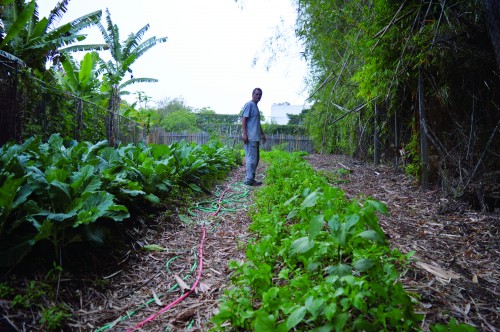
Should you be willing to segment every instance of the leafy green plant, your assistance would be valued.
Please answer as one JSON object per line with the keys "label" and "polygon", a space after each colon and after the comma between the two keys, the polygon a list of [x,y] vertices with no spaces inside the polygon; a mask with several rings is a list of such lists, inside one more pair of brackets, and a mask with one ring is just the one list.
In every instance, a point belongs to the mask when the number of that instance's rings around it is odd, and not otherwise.
{"label": "leafy green plant", "polygon": [[50,288],[45,283],[32,280],[27,285],[24,291],[24,294],[18,294],[13,298],[11,306],[15,307],[30,308],[31,306],[35,306],[39,299],[45,296],[50,292]]}
{"label": "leafy green plant", "polygon": [[40,324],[45,327],[48,331],[52,331],[62,327],[64,322],[70,318],[71,316],[69,309],[62,305],[57,305],[47,308],[45,308],[41,311]]}
{"label": "leafy green plant", "polygon": [[128,145],[115,148],[109,147],[106,140],[95,144],[64,139],[59,135],[52,135],[45,144],[33,137],[21,145],[13,144],[4,145],[0,149],[0,266],[13,265],[26,256],[37,243],[44,241],[52,243],[56,261],[63,247],[72,243],[84,241],[105,242],[104,234],[96,224],[105,221],[122,222],[129,217],[129,208],[146,207],[158,204],[169,197],[178,196],[179,190],[199,191],[213,181],[221,177],[234,166],[237,159],[235,153],[214,140],[203,146],[181,142],[167,145]]}
{"label": "leafy green plant", "polygon": [[405,168],[405,173],[414,177],[419,180],[422,168],[420,154],[419,140],[418,136],[415,132],[411,137],[411,139],[406,146],[407,153],[407,157],[406,157],[409,161]]}
{"label": "leafy green plant", "polygon": [[368,331],[389,330],[417,330],[421,317],[413,311],[414,295],[409,294],[398,281],[399,269],[409,257],[388,248],[384,233],[378,224],[377,213],[387,213],[386,205],[369,198],[362,201],[348,201],[341,190],[330,186],[325,179],[316,173],[296,154],[289,154],[279,151],[264,153],[264,157],[270,164],[267,173],[266,186],[256,192],[256,203],[251,212],[253,222],[250,228],[258,236],[247,245],[246,262],[232,262],[229,266],[233,271],[232,286],[225,294],[220,303],[219,313],[213,318],[214,330],[223,330],[222,326],[228,323],[235,329],[288,331],[293,330],[364,330]]}
{"label": "leafy green plant", "polygon": [[456,319],[452,318],[448,324],[448,325],[439,324],[435,324],[430,326],[430,330],[433,332],[473,332],[477,330],[472,326],[467,324],[462,323],[458,323]]}
{"label": "leafy green plant", "polygon": [[1,282],[0,285],[0,298],[7,298],[11,296],[14,292],[15,291],[14,288],[10,287],[6,282]]}

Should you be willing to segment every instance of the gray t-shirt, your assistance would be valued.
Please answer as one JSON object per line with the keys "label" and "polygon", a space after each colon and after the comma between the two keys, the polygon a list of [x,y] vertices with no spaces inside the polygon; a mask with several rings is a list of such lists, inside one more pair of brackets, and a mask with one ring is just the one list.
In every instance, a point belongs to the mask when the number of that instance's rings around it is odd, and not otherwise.
{"label": "gray t-shirt", "polygon": [[260,127],[260,112],[257,105],[252,101],[248,101],[244,106],[242,117],[247,117],[247,134],[249,141],[260,141],[261,136]]}

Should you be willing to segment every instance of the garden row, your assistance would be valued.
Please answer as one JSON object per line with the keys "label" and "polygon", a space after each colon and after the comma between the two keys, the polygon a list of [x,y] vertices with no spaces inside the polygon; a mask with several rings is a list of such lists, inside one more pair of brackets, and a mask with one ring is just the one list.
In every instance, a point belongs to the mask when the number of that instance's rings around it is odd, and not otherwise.
{"label": "garden row", "polygon": [[[419,330],[423,317],[415,311],[418,295],[405,290],[399,279],[401,271],[407,268],[412,253],[405,255],[389,247],[378,221],[377,213],[388,213],[386,206],[378,201],[368,198],[348,200],[343,191],[328,184],[325,178],[318,175],[302,158],[300,153],[289,154],[275,150],[264,154],[264,158],[270,165],[267,171],[266,185],[255,193],[255,205],[251,212],[252,222],[250,228],[255,238],[248,244],[245,262],[232,261],[229,267],[233,270],[232,284],[222,297],[218,314],[213,318],[214,330],[222,330],[229,325],[235,329],[259,331],[353,331],[398,331]],[[437,325],[432,326],[433,331],[475,331],[472,327],[452,321],[449,326]]]}
{"label": "garden row", "polygon": [[148,211],[185,190],[199,192],[214,181],[221,178],[240,160],[238,155],[214,141],[204,145],[189,144],[183,141],[169,145],[128,145],[115,148],[109,146],[107,141],[101,141],[96,144],[66,140],[55,134],[45,143],[33,138],[22,144],[6,144],[0,148],[0,267],[11,266],[21,261],[40,243],[50,243],[54,250],[54,259],[58,264],[62,248],[76,242],[89,241],[102,243],[107,240],[105,229],[109,222],[127,222],[131,210]]}

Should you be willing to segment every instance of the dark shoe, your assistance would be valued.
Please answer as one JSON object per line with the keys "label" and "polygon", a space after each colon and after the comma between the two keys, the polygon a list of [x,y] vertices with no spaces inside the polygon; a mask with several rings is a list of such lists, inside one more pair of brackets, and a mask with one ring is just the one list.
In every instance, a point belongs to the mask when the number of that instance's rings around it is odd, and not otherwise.
{"label": "dark shoe", "polygon": [[250,186],[258,186],[262,185],[262,182],[253,180],[254,181],[247,182],[249,181],[245,181],[244,184]]}

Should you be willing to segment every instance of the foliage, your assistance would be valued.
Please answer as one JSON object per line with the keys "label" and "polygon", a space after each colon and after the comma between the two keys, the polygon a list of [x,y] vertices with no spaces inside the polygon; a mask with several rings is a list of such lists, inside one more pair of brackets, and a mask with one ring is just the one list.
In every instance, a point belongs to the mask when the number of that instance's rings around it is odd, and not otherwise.
{"label": "foliage", "polygon": [[417,135],[416,134],[411,137],[411,139],[408,143],[405,148],[407,155],[408,162],[405,168],[405,173],[414,177],[419,178],[421,171],[420,152],[419,154],[420,148]]}
{"label": "foliage", "polygon": [[[456,0],[443,2],[378,0],[366,1],[337,0],[333,1],[309,0],[296,0],[298,15],[296,33],[304,45],[304,56],[310,67],[308,82],[312,109],[307,113],[305,121],[308,132],[322,152],[351,154],[364,159],[371,158],[376,105],[379,113],[377,129],[382,152],[390,153],[394,146],[397,148],[422,137],[418,116],[417,80],[421,72],[423,79],[423,104],[427,110],[427,138],[431,145],[429,154],[439,156],[439,164],[451,178],[445,182],[461,187],[472,180],[463,178],[463,173],[472,174],[477,165],[481,164],[481,174],[489,174],[498,168],[497,144],[490,146],[487,153],[484,148],[499,122],[500,83],[492,45],[489,39],[481,1]],[[418,163],[420,151],[414,150],[412,173],[422,169]],[[473,177],[479,179],[477,172]]]}
{"label": "foliage", "polygon": [[241,130],[239,124],[240,120],[240,116],[237,114],[216,114],[215,111],[208,109],[202,109],[195,113],[196,117],[196,126],[202,130],[210,134],[225,134],[238,132]]}
{"label": "foliage", "polygon": [[166,131],[171,132],[184,132],[182,131],[194,132],[201,131],[196,125],[196,118],[195,114],[189,111],[185,110],[179,110],[171,112],[161,121],[161,125]]}
{"label": "foliage", "polygon": [[66,53],[61,56],[60,62],[65,72],[55,72],[55,75],[61,88],[80,98],[98,103],[101,97],[99,93],[100,86],[100,82],[98,78],[97,65],[97,61],[99,57],[97,52],[93,52],[85,54],[79,65],[77,64],[70,54]]}
{"label": "foliage", "polygon": [[15,59],[36,71],[44,72],[46,63],[56,58],[61,52],[77,50],[103,50],[107,46],[101,44],[72,46],[71,44],[84,40],[86,36],[79,33],[84,29],[96,25],[100,19],[103,12],[99,11],[90,13],[60,26],[55,26],[67,10],[69,0],[59,1],[47,17],[40,18],[38,14],[38,6],[35,0],[27,1],[14,0],[6,2],[0,14],[3,30],[0,34],[0,54]]}
{"label": "foliage", "polygon": [[7,144],[0,148],[0,266],[7,266],[15,264],[29,253],[34,246],[41,242],[49,241],[54,246],[54,257],[58,257],[61,249],[70,244],[87,241],[103,243],[107,239],[100,228],[105,220],[119,222],[129,218],[129,209],[154,205],[167,198],[177,194],[180,188],[198,191],[227,172],[236,162],[236,155],[215,141],[202,146],[181,142],[168,145],[130,145],[113,148],[109,147],[107,141],[101,141],[96,144],[63,139],[58,135],[52,135],[46,144],[33,138],[21,145]]}
{"label": "foliage", "polygon": [[[100,91],[108,96],[108,109],[112,111],[112,122],[119,110],[121,102],[121,94],[129,94],[124,90],[126,86],[138,83],[148,83],[157,82],[157,79],[151,78],[133,78],[132,64],[147,51],[158,44],[163,43],[167,41],[167,37],[151,37],[142,42],[142,39],[149,29],[149,24],[145,25],[135,33],[131,33],[122,44],[120,40],[119,29],[117,25],[112,22],[110,13],[106,10],[106,18],[107,28],[99,23],[98,26],[106,44],[110,46],[111,59],[106,61],[99,57],[100,71],[98,72],[103,74],[103,83]],[[115,146],[115,131],[110,131],[108,135],[111,145]],[[130,73],[130,79],[123,81],[128,73]]]}
{"label": "foliage", "polygon": [[109,49],[111,54],[111,59],[107,61],[100,59],[100,64],[101,70],[104,74],[104,84],[103,89],[113,95],[113,93],[119,93],[122,89],[131,84],[146,82],[156,82],[156,79],[148,78],[134,78],[132,74],[130,79],[122,83],[122,81],[127,73],[133,74],[131,67],[134,62],[146,52],[157,44],[166,42],[168,38],[164,37],[158,38],[154,36],[142,41],[142,39],[149,29],[149,23],[144,26],[135,33],[131,33],[121,45],[118,25],[112,23],[110,12],[106,10],[106,19],[107,25],[106,29],[102,24],[97,24],[105,42],[109,45]]}
{"label": "foliage", "polygon": [[289,125],[267,124],[263,124],[262,127],[264,132],[268,135],[276,134],[289,135],[303,136],[307,134],[304,127],[300,125]]}
{"label": "foliage", "polygon": [[26,289],[24,290],[24,294],[16,294],[12,301],[12,306],[15,307],[29,308],[33,306],[41,300],[39,299],[47,295],[50,290],[50,286],[43,282],[39,282],[32,280],[27,285]]}
{"label": "foliage", "polygon": [[314,104],[305,117],[305,124],[310,135],[323,152],[329,153],[333,152],[353,154],[356,149],[356,131],[362,121],[356,112],[346,112],[355,109],[364,102],[357,96],[356,86],[350,83],[350,75],[362,64],[363,50],[358,43],[360,32],[357,22],[361,22],[369,18],[362,17],[363,7],[367,5],[368,1],[328,1],[303,0],[297,1],[298,5],[297,35],[305,45],[305,51],[304,55],[311,69],[308,82],[311,91],[310,99]]}
{"label": "foliage", "polygon": [[10,295],[14,293],[15,289],[10,286],[6,283],[5,282],[1,282],[0,285],[0,298],[6,298],[10,297]]}
{"label": "foliage", "polygon": [[136,102],[134,104],[127,106],[123,112],[123,116],[124,116],[137,123],[142,127],[145,128],[147,134],[149,134],[150,129],[153,127],[159,126],[160,119],[156,110],[152,109],[144,109],[136,110]]}
{"label": "foliage", "polygon": [[271,165],[268,169],[265,187],[256,193],[256,204],[251,213],[253,222],[250,228],[256,235],[256,239],[247,246],[245,262],[230,262],[230,268],[234,270],[232,281],[233,285],[225,294],[220,304],[220,310],[213,320],[216,325],[215,330],[223,330],[222,325],[228,322],[236,329],[285,331],[294,330],[417,330],[421,317],[414,312],[412,295],[406,292],[398,281],[400,268],[404,267],[409,257],[388,248],[383,231],[378,224],[376,213],[387,213],[387,209],[382,203],[368,198],[363,201],[349,201],[340,189],[329,186],[323,177],[319,176],[296,154],[289,155],[280,151],[265,152],[265,158]]}
{"label": "foliage", "polygon": [[44,308],[41,313],[40,323],[49,331],[53,331],[62,327],[63,323],[71,317],[69,309],[62,305],[53,306],[48,308]]}
{"label": "foliage", "polygon": [[309,109],[303,109],[300,114],[287,114],[288,120],[289,118],[288,124],[291,125],[304,125],[305,123],[305,118],[307,114],[309,111]]}
{"label": "foliage", "polygon": [[169,113],[171,113],[177,111],[184,111],[193,112],[193,109],[189,106],[186,103],[183,98],[177,97],[179,98],[165,98],[157,102],[157,110],[160,116],[163,118],[167,117]]}
{"label": "foliage", "polygon": [[467,324],[457,322],[456,319],[452,318],[447,325],[440,324],[436,324],[430,327],[430,331],[435,332],[473,332],[477,330],[473,327]]}
{"label": "foliage", "polygon": [[62,267],[55,265],[45,276],[42,280],[36,280],[26,281],[26,287],[17,291],[7,285],[9,291],[5,293],[0,293],[3,299],[8,300],[13,308],[29,309],[33,312],[40,311],[40,323],[47,331],[53,331],[61,328],[65,321],[71,317],[70,310],[64,305],[57,302],[57,292],[53,291],[57,288],[58,278],[55,278],[55,274],[62,271]]}

